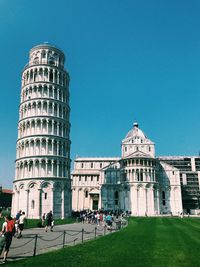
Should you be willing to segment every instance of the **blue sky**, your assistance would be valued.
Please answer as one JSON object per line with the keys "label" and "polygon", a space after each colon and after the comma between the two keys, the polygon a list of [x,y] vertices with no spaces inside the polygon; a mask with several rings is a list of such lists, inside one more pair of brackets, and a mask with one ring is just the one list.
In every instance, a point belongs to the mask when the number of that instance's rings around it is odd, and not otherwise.
{"label": "blue sky", "polygon": [[133,121],[138,121],[140,127],[156,145],[156,155],[198,155],[200,150],[199,140],[200,124],[199,118],[200,114],[200,6],[199,0],[189,1],[166,1],[154,0],[150,1],[120,0],[66,0],[50,1],[0,0],[0,48],[1,54],[0,91],[1,95],[0,114],[1,127],[0,132],[0,184],[11,189],[14,175],[14,163],[16,152],[17,126],[21,76],[22,69],[28,61],[28,52],[33,46],[47,41],[58,46],[64,51],[67,60],[65,65],[69,72],[71,79],[70,87],[71,125],[71,159],[77,155],[81,156],[120,156],[120,149],[121,141],[132,127]]}

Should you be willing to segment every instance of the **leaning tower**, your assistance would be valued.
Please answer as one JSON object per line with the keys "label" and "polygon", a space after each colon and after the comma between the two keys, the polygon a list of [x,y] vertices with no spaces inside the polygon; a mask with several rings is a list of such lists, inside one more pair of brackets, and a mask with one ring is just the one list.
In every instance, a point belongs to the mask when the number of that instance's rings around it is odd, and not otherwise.
{"label": "leaning tower", "polygon": [[69,116],[70,112],[69,101],[69,74],[64,68],[65,57],[62,51],[54,46],[45,43],[34,47],[30,50],[28,63],[23,70],[22,74],[21,97],[19,109],[18,136],[16,147],[17,153],[16,157],[15,176],[13,191],[12,212],[13,217],[19,210],[25,211],[28,218],[41,218],[42,215],[47,213],[51,210],[56,218],[64,218],[70,215],[71,211],[71,193],[70,170],[70,127]]}

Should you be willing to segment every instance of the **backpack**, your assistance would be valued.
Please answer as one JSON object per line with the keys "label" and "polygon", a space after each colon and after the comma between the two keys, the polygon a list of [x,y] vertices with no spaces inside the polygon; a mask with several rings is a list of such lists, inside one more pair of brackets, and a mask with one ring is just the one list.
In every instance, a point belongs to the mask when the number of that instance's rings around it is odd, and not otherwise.
{"label": "backpack", "polygon": [[12,233],[12,236],[14,236],[16,232],[15,225],[15,224],[14,220],[11,220],[7,222],[6,232],[8,232]]}

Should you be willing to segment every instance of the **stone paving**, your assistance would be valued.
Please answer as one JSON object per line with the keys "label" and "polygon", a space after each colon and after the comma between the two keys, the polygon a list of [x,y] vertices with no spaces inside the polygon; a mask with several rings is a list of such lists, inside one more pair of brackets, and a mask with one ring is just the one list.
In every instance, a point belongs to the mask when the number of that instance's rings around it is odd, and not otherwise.
{"label": "stone paving", "polygon": [[[95,238],[95,236],[101,236],[110,233],[111,231],[107,229],[103,226],[99,226],[91,224],[73,223],[75,224],[70,224],[54,226],[53,232],[48,231],[46,233],[44,228],[38,228],[28,229],[23,231],[23,236],[19,239],[13,238],[12,244],[8,256],[8,260],[16,260],[21,258],[25,258],[33,256],[36,239],[37,234],[37,243],[35,253],[37,255],[53,250],[58,249],[63,247],[63,244],[68,245],[74,245],[82,242],[82,237],[84,241]],[[64,230],[65,232],[65,238],[64,235]]]}

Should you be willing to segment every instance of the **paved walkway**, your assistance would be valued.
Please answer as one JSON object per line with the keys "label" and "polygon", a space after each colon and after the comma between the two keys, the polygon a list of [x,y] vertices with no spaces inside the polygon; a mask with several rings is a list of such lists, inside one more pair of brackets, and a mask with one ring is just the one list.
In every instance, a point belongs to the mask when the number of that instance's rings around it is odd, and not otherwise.
{"label": "paved walkway", "polygon": [[[33,256],[36,239],[36,235],[38,235],[36,249],[35,253],[36,255],[40,254],[56,249],[63,247],[63,242],[65,246],[69,245],[73,245],[84,241],[95,238],[95,236],[101,236],[110,233],[111,231],[102,226],[93,225],[89,224],[76,223],[72,224],[60,225],[54,227],[53,232],[45,232],[45,228],[36,228],[24,230],[22,238],[18,239],[14,237],[12,243],[8,257],[8,260],[16,260],[21,258],[25,258]],[[63,235],[65,230],[65,236]]]}

